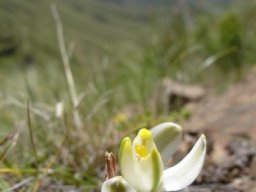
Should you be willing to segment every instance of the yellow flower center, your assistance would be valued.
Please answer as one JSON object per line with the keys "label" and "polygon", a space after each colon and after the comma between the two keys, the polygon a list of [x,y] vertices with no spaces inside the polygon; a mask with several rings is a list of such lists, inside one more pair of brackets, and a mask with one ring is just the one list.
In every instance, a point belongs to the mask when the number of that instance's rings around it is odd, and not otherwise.
{"label": "yellow flower center", "polygon": [[137,154],[141,157],[145,157],[147,155],[147,151],[146,146],[140,144],[136,144],[135,147],[136,154]]}
{"label": "yellow flower center", "polygon": [[145,157],[147,154],[148,153],[146,145],[147,145],[147,141],[151,140],[152,138],[152,133],[148,130],[145,128],[144,128],[140,130],[138,134],[141,139],[141,144],[136,144],[135,146],[135,150],[136,154],[140,156],[141,157]]}

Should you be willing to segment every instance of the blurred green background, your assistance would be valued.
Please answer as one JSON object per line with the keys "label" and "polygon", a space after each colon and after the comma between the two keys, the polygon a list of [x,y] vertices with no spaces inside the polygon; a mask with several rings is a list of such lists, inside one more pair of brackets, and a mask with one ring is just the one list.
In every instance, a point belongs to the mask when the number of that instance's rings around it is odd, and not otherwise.
{"label": "blurred green background", "polygon": [[[152,108],[154,92],[159,81],[167,77],[177,82],[189,84],[199,84],[215,92],[223,91],[231,84],[237,81],[256,63],[256,41],[255,30],[256,2],[250,1],[184,0],[180,1],[126,0],[21,0],[0,0],[0,139],[0,175],[0,190],[7,189],[22,181],[28,181],[18,190],[23,191],[51,191],[44,187],[54,185],[74,188],[83,191],[96,191],[104,177],[104,151],[109,150],[116,152],[120,138],[144,126],[149,127],[164,120],[182,121],[191,113],[180,108],[167,114],[155,113]],[[72,101],[58,42],[55,21],[50,7],[54,5],[57,9],[62,23],[67,53],[70,63],[70,71],[73,75],[77,104]]]}

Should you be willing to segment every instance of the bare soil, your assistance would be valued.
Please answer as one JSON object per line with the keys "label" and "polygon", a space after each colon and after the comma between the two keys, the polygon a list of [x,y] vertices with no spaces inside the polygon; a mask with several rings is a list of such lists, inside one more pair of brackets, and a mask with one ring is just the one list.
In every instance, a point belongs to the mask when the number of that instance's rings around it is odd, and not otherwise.
{"label": "bare soil", "polygon": [[183,127],[185,128],[186,132],[185,138],[187,145],[183,147],[183,152],[188,149],[189,144],[197,138],[199,134],[204,133],[206,134],[208,142],[208,153],[205,165],[201,174],[194,185],[183,191],[192,192],[256,192],[256,69],[253,69],[243,80],[229,88],[228,90],[221,94],[216,96],[208,96],[199,103],[188,106],[193,110],[192,115],[188,121],[184,123]]}

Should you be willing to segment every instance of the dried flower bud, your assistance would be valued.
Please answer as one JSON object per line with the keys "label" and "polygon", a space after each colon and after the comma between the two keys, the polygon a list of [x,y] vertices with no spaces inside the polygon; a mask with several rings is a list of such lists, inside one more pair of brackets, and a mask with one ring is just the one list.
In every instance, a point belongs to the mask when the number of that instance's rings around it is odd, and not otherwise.
{"label": "dried flower bud", "polygon": [[111,152],[106,152],[105,155],[105,165],[106,173],[105,178],[106,180],[111,178],[115,176],[116,165],[115,158],[114,154]]}

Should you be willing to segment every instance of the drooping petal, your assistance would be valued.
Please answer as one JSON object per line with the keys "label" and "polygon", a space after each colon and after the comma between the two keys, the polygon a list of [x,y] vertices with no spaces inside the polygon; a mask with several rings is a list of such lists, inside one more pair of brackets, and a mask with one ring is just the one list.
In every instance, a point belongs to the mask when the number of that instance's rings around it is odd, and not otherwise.
{"label": "drooping petal", "polygon": [[174,123],[170,122],[164,122],[166,123],[162,123],[152,128],[151,131],[153,135],[154,140],[158,150],[161,154],[162,159],[165,164],[170,158],[172,154],[176,151],[177,147],[180,143],[182,138],[182,128],[178,125]]}
{"label": "drooping petal", "polygon": [[201,135],[201,136],[187,156],[180,162],[176,165],[164,171],[163,176],[163,188],[167,191],[175,191],[180,190],[186,187],[192,183],[197,177],[199,174],[204,162],[206,151],[206,139],[204,135]]}
{"label": "drooping petal", "polygon": [[115,176],[117,177],[114,177],[105,181],[102,186],[101,192],[137,192],[122,178],[124,177],[119,176]]}
{"label": "drooping petal", "polygon": [[137,189],[137,188],[141,188],[142,184],[138,178],[140,178],[140,176],[138,173],[138,169],[134,166],[136,166],[134,160],[134,155],[132,150],[131,141],[129,137],[127,137],[122,140],[119,153],[119,164],[120,170],[122,175],[130,185]]}

